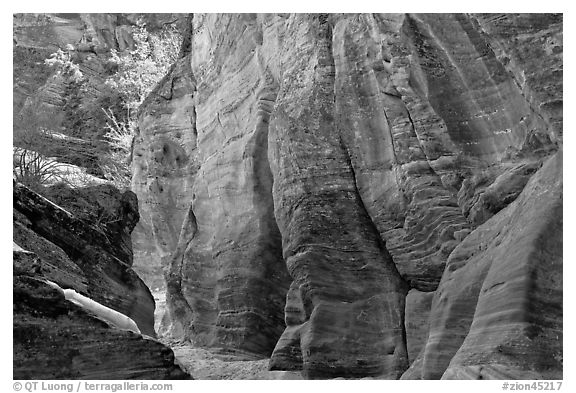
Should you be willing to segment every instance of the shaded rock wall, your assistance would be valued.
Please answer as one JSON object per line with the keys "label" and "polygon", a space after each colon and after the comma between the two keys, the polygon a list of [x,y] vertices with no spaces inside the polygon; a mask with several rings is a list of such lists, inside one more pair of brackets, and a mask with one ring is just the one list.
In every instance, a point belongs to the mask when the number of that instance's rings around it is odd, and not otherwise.
{"label": "shaded rock wall", "polygon": [[[267,155],[267,127],[270,96],[267,77],[253,63],[243,68],[237,65],[238,58],[244,58],[228,48],[215,46],[223,55],[229,51],[227,70],[210,70],[211,64],[194,49],[175,65],[171,73],[150,96],[140,114],[140,130],[134,163],[134,189],[142,201],[142,215],[149,218],[160,260],[165,259],[167,266],[168,305],[172,317],[166,321],[175,321],[173,333],[191,339],[197,344],[257,354],[270,354],[283,328],[283,306],[288,280],[281,253],[280,235],[274,219],[271,191],[272,182]],[[219,88],[214,98],[199,105],[198,92],[209,93],[205,88],[222,76],[220,72],[226,72],[226,85]],[[249,52],[252,46],[240,46],[235,50]],[[197,65],[190,60],[193,55],[205,63]],[[198,74],[204,77],[203,87],[197,85]],[[261,99],[252,96],[259,85]],[[247,44],[252,43],[252,35],[246,35]],[[233,88],[238,95],[228,94]],[[219,34],[227,35],[222,27]]]}
{"label": "shaded rock wall", "polygon": [[[174,337],[192,341],[196,345],[246,358],[271,355],[271,369],[301,370],[310,378],[378,376],[397,379],[411,365],[410,377],[440,378],[463,342],[455,338],[437,355],[446,359],[429,361],[431,340],[448,333],[447,326],[433,325],[436,299],[431,312],[430,338],[426,329],[407,334],[417,301],[406,306],[406,294],[412,289],[433,294],[448,274],[445,268],[466,244],[479,244],[475,229],[505,213],[546,159],[561,147],[562,53],[562,17],[554,16],[434,14],[194,15],[181,58],[141,109],[133,182],[148,233],[153,233],[155,250],[148,248],[149,256],[163,262],[166,270],[169,315],[164,326]],[[468,351],[478,364],[483,363],[485,347],[474,346]],[[456,377],[479,377],[453,364]],[[546,71],[538,72],[537,59],[547,52]],[[515,47],[516,40],[531,48],[529,56]],[[482,286],[483,279],[470,275],[471,285]],[[556,348],[547,338],[543,347]],[[525,292],[518,297],[531,303]]]}
{"label": "shaded rock wall", "polygon": [[[105,322],[65,299],[63,294],[41,280],[38,271],[47,265],[28,251],[19,251],[14,253],[15,266],[14,284],[13,337],[13,379],[191,379],[174,362],[174,355],[170,349],[158,342],[134,333],[109,327]],[[31,266],[21,262],[28,258],[37,258]]]}
{"label": "shaded rock wall", "polygon": [[[70,191],[67,197],[63,189],[55,190],[62,202],[68,201],[67,210],[18,183],[14,183],[14,242],[24,249],[36,253],[39,257],[51,262],[55,272],[65,270],[65,277],[74,282],[72,289],[130,317],[136,322],[143,333],[154,337],[153,321],[154,301],[148,289],[131,268],[132,260],[131,245],[129,235],[138,218],[137,203],[134,193],[128,192],[122,195],[110,185],[99,186],[86,190],[86,200],[79,199],[79,191]],[[108,215],[102,206],[102,214],[89,218],[76,215],[71,212],[77,209],[85,212],[87,200],[93,202],[98,197],[103,206],[108,205]],[[66,285],[58,280],[52,280],[61,286]],[[110,200],[114,203],[111,207]]]}
{"label": "shaded rock wall", "polygon": [[[132,263],[130,234],[138,219],[138,207],[136,197],[132,192],[121,193],[111,186],[106,185],[80,189],[56,186],[46,192],[57,204],[37,194],[18,183],[14,183],[14,250],[13,254],[14,314],[13,334],[14,338],[14,379],[180,379],[189,377],[174,362],[174,356],[171,350],[150,337],[155,337],[153,326],[154,302],[148,289],[130,267]],[[65,299],[63,292],[48,284],[47,279],[65,289],[72,289],[85,296],[131,318],[145,336],[114,328],[90,312]]]}
{"label": "shaded rock wall", "polygon": [[433,298],[435,292],[422,292],[412,288],[408,293],[406,297],[405,325],[407,348],[409,361],[412,365],[420,353],[424,348],[428,338],[429,328],[429,316]]}
{"label": "shaded rock wall", "polygon": [[480,14],[472,16],[472,23],[476,22],[479,29],[504,67],[514,78],[515,83],[519,86],[524,96],[534,110],[546,123],[547,132],[552,140],[557,143],[562,144],[563,115],[563,16],[558,14]]}
{"label": "shaded rock wall", "polygon": [[422,375],[424,379],[438,378],[449,379],[505,379],[510,377],[530,379],[562,379],[562,239],[562,154],[558,153],[548,160],[529,182],[518,198],[508,207],[472,232],[451,254],[439,287],[435,294],[430,313],[430,333],[425,349]]}

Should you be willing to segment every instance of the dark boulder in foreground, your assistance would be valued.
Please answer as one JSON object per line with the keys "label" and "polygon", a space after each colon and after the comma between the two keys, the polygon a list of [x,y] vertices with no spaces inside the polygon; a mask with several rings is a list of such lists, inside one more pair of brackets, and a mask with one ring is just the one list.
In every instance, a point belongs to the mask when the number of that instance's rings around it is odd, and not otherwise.
{"label": "dark boulder in foreground", "polygon": [[[175,364],[172,350],[155,340],[153,326],[154,301],[145,285],[131,269],[130,233],[138,219],[136,197],[130,192],[122,194],[112,187],[100,186],[85,190],[56,189],[66,209],[60,206],[20,184],[15,183],[13,193],[14,201],[13,226],[14,240],[13,265],[14,321],[13,325],[14,351],[13,378],[18,379],[186,379],[190,377]],[[53,285],[66,289],[70,289],[108,309],[112,309],[132,319],[142,334],[120,329],[110,324],[100,315],[66,299],[62,290]],[[90,215],[96,212],[107,221],[99,221]]]}

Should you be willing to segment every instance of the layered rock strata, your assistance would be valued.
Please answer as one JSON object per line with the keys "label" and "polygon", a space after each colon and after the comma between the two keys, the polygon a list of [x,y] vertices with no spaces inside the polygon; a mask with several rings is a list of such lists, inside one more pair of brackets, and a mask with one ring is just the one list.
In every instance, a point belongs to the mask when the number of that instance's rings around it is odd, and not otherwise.
{"label": "layered rock strata", "polygon": [[[208,59],[189,49],[147,101],[140,115],[140,133],[134,161],[134,188],[142,201],[142,215],[150,222],[160,260],[164,259],[167,267],[167,301],[171,316],[165,321],[173,326],[172,333],[191,340],[198,345],[217,347],[233,356],[261,356],[270,354],[282,329],[284,297],[288,286],[288,279],[281,253],[280,235],[274,219],[271,191],[272,184],[266,149],[270,94],[266,79],[259,68],[250,67],[238,68],[237,59],[243,57],[225,47],[217,49],[224,54],[229,50],[229,64],[225,70],[211,70]],[[197,96],[199,91],[206,96],[210,80],[222,77],[221,72],[226,73],[227,86],[222,87],[220,96],[205,102]],[[226,90],[241,88],[240,96],[226,95]],[[193,55],[206,63],[197,66],[190,62]],[[253,100],[252,95],[260,85],[261,99]],[[244,52],[252,50],[248,44],[235,49]],[[197,84],[198,74],[205,78],[202,87]],[[252,36],[246,35],[246,43],[251,44]]]}
{"label": "layered rock strata", "polygon": [[[186,379],[191,378],[175,364],[172,350],[154,340],[153,319],[154,303],[150,293],[138,276],[131,270],[132,258],[130,234],[138,219],[137,197],[131,192],[121,193],[112,186],[105,185],[81,189],[71,189],[66,186],[55,186],[45,192],[52,201],[31,191],[21,184],[14,183],[14,226],[13,277],[14,305],[13,316],[14,356],[13,373],[15,379]],[[106,314],[129,321],[130,330],[141,331],[144,335],[118,328],[96,310],[114,309]],[[69,301],[67,291],[83,301]],[[84,307],[87,301],[91,307]]]}
{"label": "layered rock strata", "polygon": [[287,296],[285,315],[287,327],[273,354],[271,368],[303,367],[305,376],[312,378],[343,376],[385,375],[396,379],[408,364],[402,322],[407,285],[401,278],[363,203],[356,184],[355,171],[339,132],[334,85],[336,73],[332,47],[332,27],[326,15],[317,17],[305,16],[295,18],[289,41],[298,49],[295,58],[284,70],[284,77],[289,80],[298,80],[298,84],[285,84],[280,88],[270,126],[269,152],[274,180],[273,193],[276,219],[282,234],[284,258],[293,281]]}
{"label": "layered rock strata", "polygon": [[[131,332],[111,327],[104,321],[64,298],[63,293],[51,286],[42,278],[44,273],[55,279],[63,276],[54,273],[52,264],[25,250],[20,249],[14,252],[13,298],[14,302],[13,319],[13,378],[18,380],[35,379],[106,379],[191,379],[174,362],[174,355],[171,350],[159,342]],[[65,279],[58,280],[63,284],[71,284]]]}
{"label": "layered rock strata", "polygon": [[[64,288],[68,287],[104,305],[122,313],[133,319],[144,334],[155,337],[153,323],[154,301],[148,289],[131,268],[132,260],[130,233],[138,219],[137,200],[132,191],[121,194],[110,185],[97,186],[82,192],[70,190],[67,196],[64,188],[53,190],[67,210],[20,184],[14,183],[14,242],[24,249],[34,253],[48,262],[45,268],[47,278]],[[94,216],[74,215],[72,211],[86,212],[88,208],[95,212]]]}
{"label": "layered rock strata", "polygon": [[562,379],[562,345],[563,341],[562,318],[562,224],[563,220],[562,155],[558,153],[548,160],[529,182],[518,198],[505,209],[472,232],[451,254],[438,289],[435,293],[430,314],[430,330],[424,353],[421,373],[422,379],[505,379],[510,377],[525,379]]}
{"label": "layered rock strata", "polygon": [[[181,58],[143,104],[154,112],[153,122],[150,117],[140,117],[139,131],[134,144],[132,168],[133,175],[132,188],[139,196],[141,219],[132,236],[135,252],[135,256],[138,262],[135,268],[155,272],[161,281],[151,283],[154,288],[165,288],[164,272],[169,273],[168,269],[173,253],[177,246],[181,227],[193,194],[191,190],[198,167],[196,158],[197,144],[195,109],[193,104],[195,85],[189,62]],[[163,333],[171,329],[173,318],[167,315],[156,315],[160,319],[166,318],[159,330]],[[170,297],[172,293],[180,293],[180,289],[168,292]]]}
{"label": "layered rock strata", "polygon": [[[163,261],[167,274],[169,318],[165,325],[172,335],[218,352],[248,358],[271,355],[271,369],[302,370],[307,378],[366,377],[398,378],[412,365],[405,377],[497,377],[496,373],[473,373],[474,367],[495,363],[489,347],[462,343],[470,332],[463,328],[459,341],[446,324],[439,323],[437,299],[440,292],[472,304],[459,289],[446,286],[447,269],[466,247],[480,247],[479,228],[523,211],[508,206],[516,200],[545,160],[561,148],[562,33],[561,16],[432,14],[294,15],[194,15],[180,60],[141,109],[133,181],[148,232],[154,234],[156,250],[147,248],[150,257]],[[523,342],[517,346],[536,353],[557,348],[550,338],[558,328],[557,308],[553,308],[552,326],[541,343]],[[562,364],[530,365],[510,369],[520,377],[554,375]],[[426,309],[433,295],[429,328],[412,329],[415,309]],[[499,330],[470,330],[471,336],[486,334],[516,340],[513,324],[506,324]],[[517,298],[528,304],[539,301],[512,284]],[[471,274],[469,283],[459,280],[460,285],[482,286],[483,278]],[[539,72],[536,59],[547,55],[547,70]],[[515,47],[516,40],[531,49],[529,57]],[[425,292],[418,300],[406,296],[410,289]],[[438,337],[446,337],[446,348],[438,351]],[[561,293],[561,283],[553,281],[549,287]],[[528,268],[517,274],[531,282]],[[553,253],[562,248],[551,243]]]}

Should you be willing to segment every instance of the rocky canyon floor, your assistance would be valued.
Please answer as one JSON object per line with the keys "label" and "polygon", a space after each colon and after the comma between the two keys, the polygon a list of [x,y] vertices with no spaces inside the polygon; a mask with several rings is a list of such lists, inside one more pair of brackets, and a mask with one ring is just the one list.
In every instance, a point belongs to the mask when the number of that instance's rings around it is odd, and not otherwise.
{"label": "rocky canyon floor", "polygon": [[195,377],[195,379],[218,380],[286,380],[303,379],[299,372],[281,371],[268,371],[269,359],[246,361],[223,361],[209,351],[202,349],[180,344],[171,344],[173,350],[178,363],[182,366],[183,369]]}
{"label": "rocky canyon floor", "polygon": [[[190,344],[171,340],[167,338],[159,337],[159,341],[163,343],[174,351],[175,360],[181,367],[186,372],[200,380],[250,380],[303,379],[300,372],[276,371],[269,371],[269,365],[270,359],[250,360],[235,360],[227,359],[206,349],[195,347]],[[161,319],[166,311],[166,290],[151,290],[156,304],[155,317],[155,326],[157,330],[161,327]]]}

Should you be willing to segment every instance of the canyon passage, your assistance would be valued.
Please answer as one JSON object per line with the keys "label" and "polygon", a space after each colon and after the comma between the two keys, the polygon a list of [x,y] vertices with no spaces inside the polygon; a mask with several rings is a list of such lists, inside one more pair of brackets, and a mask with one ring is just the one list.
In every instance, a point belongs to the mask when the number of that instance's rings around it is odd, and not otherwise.
{"label": "canyon passage", "polygon": [[[19,181],[14,181],[14,378],[142,379],[181,378],[214,379],[563,379],[562,239],[563,229],[563,16],[552,14],[14,14],[14,134],[30,126],[30,110],[54,112],[48,143],[68,143],[50,157],[87,169],[101,184],[79,187],[56,183],[36,191]],[[99,109],[105,80],[114,72],[109,57],[139,48],[137,32],[157,32],[172,23],[181,38],[173,61],[132,113],[134,126],[129,151],[129,185],[118,191],[101,167],[103,135],[87,137],[88,124],[110,124]],[[127,316],[139,329],[121,330],[69,301],[49,281]],[[47,69],[41,60],[69,44],[66,54],[84,77],[81,85]],[[50,345],[64,340],[71,361],[55,365],[47,359],[59,358]],[[104,348],[88,355],[95,342]]]}

